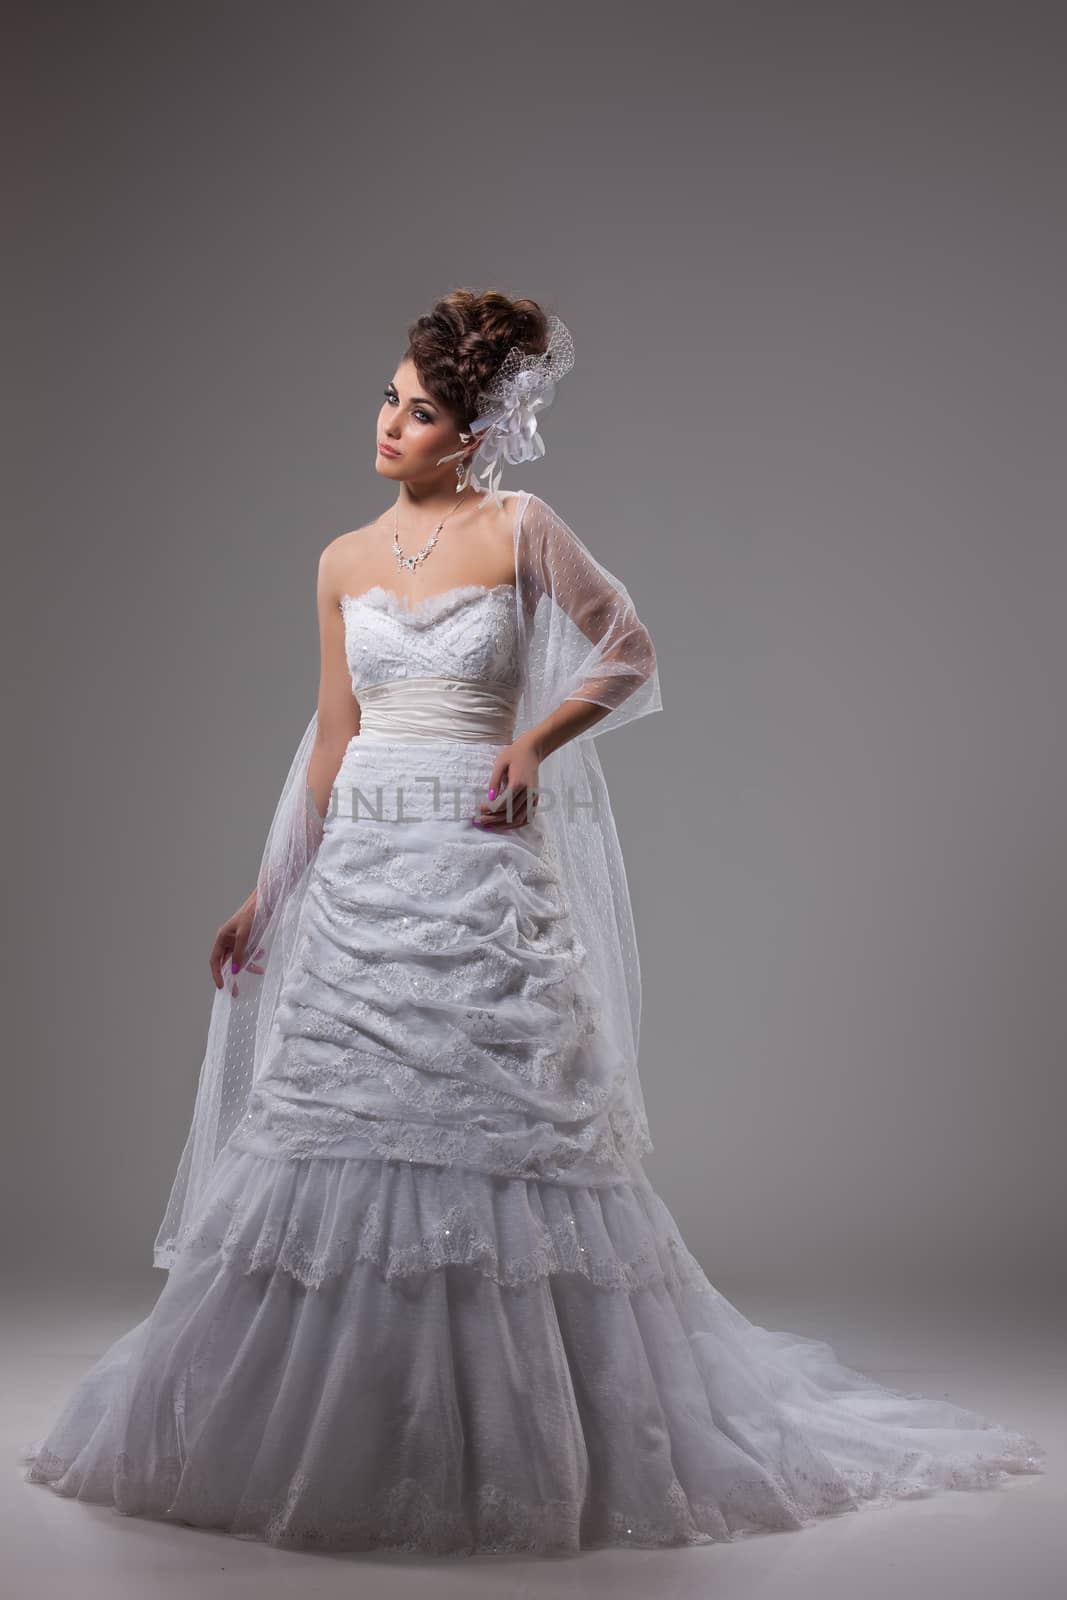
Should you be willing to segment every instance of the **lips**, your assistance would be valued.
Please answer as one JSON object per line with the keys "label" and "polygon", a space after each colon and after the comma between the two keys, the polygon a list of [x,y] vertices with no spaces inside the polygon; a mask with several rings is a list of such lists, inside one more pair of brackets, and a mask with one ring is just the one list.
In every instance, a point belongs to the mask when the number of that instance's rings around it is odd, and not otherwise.
{"label": "lips", "polygon": [[379,449],[382,453],[391,457],[397,457],[401,453],[386,445],[384,442],[379,441]]}

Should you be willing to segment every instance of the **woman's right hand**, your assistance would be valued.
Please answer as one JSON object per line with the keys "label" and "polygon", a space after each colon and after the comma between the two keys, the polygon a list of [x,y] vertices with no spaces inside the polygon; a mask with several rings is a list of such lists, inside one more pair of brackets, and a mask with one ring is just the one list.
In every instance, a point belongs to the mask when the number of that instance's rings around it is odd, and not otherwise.
{"label": "woman's right hand", "polygon": [[[256,908],[257,890],[254,890],[247,900],[217,931],[210,955],[210,965],[216,988],[221,989],[226,981],[222,969],[228,965],[232,973],[236,973],[244,963],[248,939]],[[262,975],[263,969],[249,962],[248,970]],[[237,983],[233,982],[231,988],[234,995],[238,993]],[[261,956],[264,952],[262,947],[254,953],[254,958]]]}

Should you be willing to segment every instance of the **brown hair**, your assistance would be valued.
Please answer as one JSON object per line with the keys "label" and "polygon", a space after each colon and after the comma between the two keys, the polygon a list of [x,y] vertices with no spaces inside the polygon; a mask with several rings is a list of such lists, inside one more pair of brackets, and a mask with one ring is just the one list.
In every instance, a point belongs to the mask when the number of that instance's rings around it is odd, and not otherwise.
{"label": "brown hair", "polygon": [[542,354],[548,346],[548,315],[536,301],[526,298],[513,299],[495,290],[479,292],[460,287],[439,298],[428,313],[418,318],[407,330],[408,346],[402,359],[411,359],[427,392],[454,416],[460,429],[466,429],[478,413],[477,393],[489,382],[512,346],[517,346],[527,354]]}

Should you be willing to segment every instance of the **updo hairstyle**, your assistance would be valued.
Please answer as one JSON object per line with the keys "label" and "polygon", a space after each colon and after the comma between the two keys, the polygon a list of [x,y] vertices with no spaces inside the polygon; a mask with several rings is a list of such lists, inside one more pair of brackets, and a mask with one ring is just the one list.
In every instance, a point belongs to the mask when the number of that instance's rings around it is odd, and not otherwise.
{"label": "updo hairstyle", "polygon": [[466,431],[479,412],[478,395],[492,378],[510,349],[516,345],[526,354],[542,354],[548,347],[549,327],[545,310],[531,298],[512,299],[496,290],[478,292],[460,287],[439,298],[428,313],[420,317],[407,329],[408,345],[402,359],[412,361],[428,394],[453,416],[459,429]]}

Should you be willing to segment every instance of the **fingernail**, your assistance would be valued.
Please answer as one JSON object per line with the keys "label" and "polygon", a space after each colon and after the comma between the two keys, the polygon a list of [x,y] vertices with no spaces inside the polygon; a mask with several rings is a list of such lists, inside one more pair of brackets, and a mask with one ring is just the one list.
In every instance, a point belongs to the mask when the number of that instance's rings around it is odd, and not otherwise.
{"label": "fingernail", "polygon": [[239,971],[239,965],[236,959],[231,959],[231,972],[235,974]]}
{"label": "fingernail", "polygon": [[492,787],[488,791],[488,797],[491,801],[495,796],[495,791]]}

